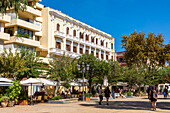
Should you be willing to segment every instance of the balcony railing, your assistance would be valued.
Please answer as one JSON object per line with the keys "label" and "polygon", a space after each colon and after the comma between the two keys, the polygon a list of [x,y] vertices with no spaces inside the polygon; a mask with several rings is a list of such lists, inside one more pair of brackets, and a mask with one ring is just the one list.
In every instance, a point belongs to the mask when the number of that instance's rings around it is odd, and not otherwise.
{"label": "balcony railing", "polygon": [[8,23],[4,25],[7,27],[16,26],[20,26],[28,29],[29,30],[36,31],[34,32],[39,32],[41,28],[41,27],[32,23],[19,19],[13,19],[12,18],[11,23]]}
{"label": "balcony railing", "polygon": [[11,17],[7,15],[4,15],[0,14],[0,22],[9,23],[11,21]]}
{"label": "balcony railing", "polygon": [[65,36],[64,32],[56,31],[55,30],[55,35],[56,37],[65,38]]}
{"label": "balcony railing", "polygon": [[10,38],[10,34],[0,32],[0,40],[9,40]]}
{"label": "balcony railing", "polygon": [[74,58],[79,56],[80,54],[73,52],[68,51],[59,49],[57,48],[50,48],[50,52],[54,54],[58,55],[62,56],[61,55],[65,54],[65,56],[69,56]]}
{"label": "balcony railing", "polygon": [[10,36],[10,40],[5,42],[5,43],[9,43],[13,42],[22,44],[31,46],[38,47],[40,46],[40,42],[38,41],[36,41],[34,40],[21,37],[12,36],[11,38]]}

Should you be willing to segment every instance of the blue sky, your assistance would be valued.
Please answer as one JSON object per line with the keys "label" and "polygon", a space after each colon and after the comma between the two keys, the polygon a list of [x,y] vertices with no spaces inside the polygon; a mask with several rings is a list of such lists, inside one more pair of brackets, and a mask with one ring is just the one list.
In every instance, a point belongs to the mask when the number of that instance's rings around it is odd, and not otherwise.
{"label": "blue sky", "polygon": [[116,52],[123,51],[121,44],[121,36],[124,34],[128,35],[135,30],[140,31],[147,33],[149,32],[153,32],[156,34],[161,33],[163,34],[165,39],[165,43],[168,44],[170,40],[170,0],[42,0],[42,2],[41,3],[47,7],[50,7],[59,10],[64,13],[72,17],[100,30],[110,34],[115,38],[115,44]]}

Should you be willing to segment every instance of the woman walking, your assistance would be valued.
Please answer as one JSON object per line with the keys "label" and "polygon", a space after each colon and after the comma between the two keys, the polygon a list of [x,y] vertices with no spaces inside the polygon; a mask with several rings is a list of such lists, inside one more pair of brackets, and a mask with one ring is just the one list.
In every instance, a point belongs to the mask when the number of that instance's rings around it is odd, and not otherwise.
{"label": "woman walking", "polygon": [[109,106],[108,101],[111,93],[108,86],[104,89],[106,90],[104,91],[107,102],[107,106],[108,104]]}
{"label": "woman walking", "polygon": [[157,97],[157,93],[155,89],[153,88],[155,87],[152,87],[150,93],[150,99],[152,103],[152,106],[153,110],[156,110],[156,105]]}
{"label": "woman walking", "polygon": [[99,105],[101,105],[103,98],[102,93],[103,95],[102,86],[100,86],[99,93],[99,99],[100,97]]}

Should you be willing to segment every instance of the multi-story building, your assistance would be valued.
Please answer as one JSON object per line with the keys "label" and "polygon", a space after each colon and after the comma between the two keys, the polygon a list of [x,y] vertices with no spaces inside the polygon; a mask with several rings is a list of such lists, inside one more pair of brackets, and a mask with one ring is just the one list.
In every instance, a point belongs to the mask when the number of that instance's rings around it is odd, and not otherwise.
{"label": "multi-story building", "polygon": [[123,56],[126,51],[122,51],[124,52],[117,52],[115,53],[116,61],[118,61],[121,67],[122,66],[127,66],[127,65],[123,57]]}
{"label": "multi-story building", "polygon": [[10,16],[9,21],[4,21],[6,22],[4,31],[8,34],[8,39],[4,43],[4,47],[8,49],[9,48],[13,49],[13,50],[17,48],[21,49],[21,47],[25,47],[25,49],[30,49],[40,56],[45,57],[49,57],[51,58],[55,56],[58,57],[64,54],[69,55],[74,58],[79,56],[85,53],[92,54],[101,60],[105,60],[112,59],[114,60],[114,38],[110,35],[97,29],[77,20],[57,10],[52,9],[48,7],[44,7],[43,5],[38,3],[42,0],[28,0],[28,5],[26,11],[20,11],[17,15],[13,13],[13,9],[8,10],[7,16]]}
{"label": "multi-story building", "polygon": [[97,58],[106,60],[111,59],[111,44],[112,36],[94,28],[86,24],[72,18],[64,14],[59,11],[47,7],[42,9],[42,16],[43,20],[47,20],[42,23],[43,28],[42,26],[43,36],[41,41],[42,47],[43,48],[49,51],[46,52],[40,51],[40,54],[46,56],[51,57],[56,56],[60,56],[64,54],[69,55],[74,58],[80,55],[85,53],[90,54],[92,54],[97,57]]}
{"label": "multi-story building", "polygon": [[5,23],[9,23],[11,20],[10,16],[0,14],[0,51],[1,53],[4,49],[4,41],[8,41],[10,39],[10,35],[6,33],[4,33],[4,31]]}
{"label": "multi-story building", "polygon": [[42,36],[42,31],[41,26],[42,22],[41,11],[37,4],[35,3],[40,2],[40,0],[38,1],[28,0],[28,5],[26,10],[24,11],[19,10],[18,14],[14,13],[13,12],[14,9],[12,9],[8,10],[7,15],[11,17],[11,22],[5,24],[5,33],[6,33],[10,34],[10,38],[9,40],[4,42],[4,47],[8,49],[10,48],[13,50],[15,50],[17,47],[19,51],[23,46],[26,49],[30,49],[31,51],[35,51],[36,54],[36,48],[42,47],[40,45],[40,40]]}

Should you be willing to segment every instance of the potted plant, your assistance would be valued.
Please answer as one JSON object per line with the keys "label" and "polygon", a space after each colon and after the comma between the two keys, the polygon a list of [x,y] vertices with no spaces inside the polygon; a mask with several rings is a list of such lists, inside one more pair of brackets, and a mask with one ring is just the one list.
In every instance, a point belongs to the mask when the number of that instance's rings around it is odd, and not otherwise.
{"label": "potted plant", "polygon": [[19,95],[21,92],[20,93],[21,89],[20,82],[18,81],[14,81],[12,86],[8,86],[10,87],[6,90],[9,97],[9,100],[8,107],[13,107],[15,102],[17,102],[19,97]]}
{"label": "potted plant", "polygon": [[85,96],[85,101],[90,101],[91,94],[90,93],[86,93]]}
{"label": "potted plant", "polygon": [[1,106],[2,107],[7,107],[8,103],[9,97],[5,96],[3,96],[0,98]]}

